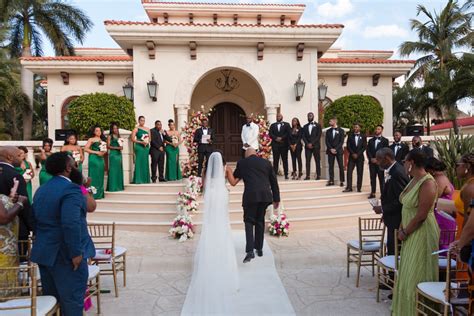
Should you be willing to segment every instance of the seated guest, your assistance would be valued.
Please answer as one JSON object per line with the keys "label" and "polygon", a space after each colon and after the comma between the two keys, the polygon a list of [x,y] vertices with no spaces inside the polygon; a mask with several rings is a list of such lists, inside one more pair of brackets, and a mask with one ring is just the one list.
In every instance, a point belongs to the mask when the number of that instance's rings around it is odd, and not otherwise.
{"label": "seated guest", "polygon": [[408,145],[401,141],[402,134],[400,131],[396,130],[394,133],[393,137],[394,141],[389,147],[394,153],[396,161],[402,163],[405,159],[405,158],[409,151],[409,149]]}
{"label": "seated guest", "polygon": [[433,157],[434,155],[433,149],[428,146],[424,145],[423,146],[422,140],[420,136],[414,136],[412,139],[412,144],[413,148],[412,151],[417,150],[419,150],[423,152],[427,158]]}
{"label": "seated guest", "polygon": [[80,171],[76,167],[75,161],[66,152],[51,154],[46,163],[47,172],[53,175],[52,179],[38,189],[34,197],[33,206],[33,214],[35,222],[35,232],[36,238],[31,253],[31,260],[39,265],[43,294],[54,296],[59,302],[62,313],[67,316],[82,316],[84,305],[84,297],[87,288],[88,270],[87,259],[95,256],[95,249],[87,228],[86,216],[87,210],[86,200],[82,194],[80,186],[72,182],[72,179],[81,179]]}
{"label": "seated guest", "polygon": [[[454,187],[449,180],[445,173],[446,169],[446,165],[442,162],[437,159],[432,157],[428,159],[426,165],[425,169],[433,176],[436,181],[438,189],[438,199],[451,200],[454,192]],[[453,217],[443,210],[441,210],[439,204],[435,209],[435,215],[437,222],[441,232],[450,231],[456,231],[456,221]],[[454,240],[454,235],[452,238],[446,234],[441,234],[442,238],[440,240],[440,249],[446,249],[450,246],[448,244]]]}
{"label": "seated guest", "polygon": [[385,172],[384,182],[385,181],[384,189],[381,195],[381,206],[374,206],[373,210],[378,214],[383,214],[383,221],[387,228],[387,255],[395,255],[395,240],[396,236],[394,235],[395,229],[399,229],[402,218],[402,205],[399,198],[409,181],[407,174],[402,165],[397,162],[391,149],[384,147],[377,151],[376,156],[377,163]]}
{"label": "seated guest", "polygon": [[412,179],[399,197],[402,204],[402,221],[398,235],[398,239],[403,241],[401,251],[399,269],[395,284],[392,307],[392,315],[397,316],[416,315],[416,286],[422,282],[437,282],[439,277],[438,266],[438,255],[431,254],[439,249],[439,230],[434,213],[434,206],[437,199],[437,186],[435,180],[425,169],[426,155],[420,150],[414,150],[407,155],[404,165],[405,169]]}

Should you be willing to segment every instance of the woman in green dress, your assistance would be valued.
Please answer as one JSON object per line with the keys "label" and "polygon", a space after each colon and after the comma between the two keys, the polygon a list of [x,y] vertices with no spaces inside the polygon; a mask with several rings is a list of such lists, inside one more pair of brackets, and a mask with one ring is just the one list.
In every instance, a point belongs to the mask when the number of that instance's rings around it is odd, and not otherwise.
{"label": "woman in green dress", "polygon": [[64,145],[61,148],[61,152],[68,152],[73,158],[76,161],[79,171],[83,172],[82,171],[82,166],[84,159],[84,154],[82,149],[78,143],[78,138],[76,133],[74,132],[73,132],[67,135]]}
{"label": "woman in green dress", "polygon": [[139,124],[132,132],[131,139],[134,144],[135,166],[133,179],[132,183],[137,184],[145,184],[150,183],[151,179],[150,178],[149,154],[150,146],[150,129],[145,126],[145,120],[144,116],[140,116],[138,120]]}
{"label": "woman in green dress", "polygon": [[28,195],[28,199],[31,204],[33,200],[32,179],[34,178],[35,174],[33,167],[32,169],[32,164],[27,160],[27,156],[28,150],[25,146],[19,146],[18,148],[23,151],[22,156],[22,162],[20,167],[15,168],[18,173],[23,176],[26,182],[26,186]]}
{"label": "woman in green dress", "polygon": [[176,129],[174,121],[171,118],[168,122],[169,130],[165,133],[171,138],[171,142],[167,141],[164,143],[168,144],[165,146],[166,158],[166,175],[165,177],[167,181],[173,181],[182,179],[181,169],[179,162],[179,145],[183,142],[180,133]]}
{"label": "woman in green dress", "polygon": [[107,148],[105,140],[106,139],[101,128],[97,126],[92,129],[93,132],[92,135],[89,139],[85,147],[85,151],[89,154],[88,163],[88,175],[91,179],[91,186],[95,187],[97,191],[94,195],[95,200],[104,198],[104,175],[105,167],[104,156],[107,152]]}
{"label": "woman in green dress", "polygon": [[39,175],[39,180],[40,186],[44,184],[49,181],[52,177],[46,170],[46,161],[48,157],[52,154],[53,140],[49,138],[47,138],[43,140],[43,144],[41,150],[40,158],[41,164],[41,169]]}
{"label": "woman in green dress", "polygon": [[416,315],[416,288],[418,283],[425,282],[438,282],[438,255],[431,254],[439,249],[439,228],[434,213],[434,206],[437,199],[437,186],[433,177],[424,170],[426,155],[421,151],[412,151],[407,156],[405,162],[405,169],[412,179],[400,196],[400,200],[403,205],[402,212],[402,222],[397,238],[402,241],[399,270],[394,290],[392,309],[392,314],[398,316],[409,316]]}
{"label": "woman in green dress", "polygon": [[112,123],[110,127],[110,131],[109,135],[107,139],[107,146],[109,150],[108,160],[109,158],[108,170],[107,191],[113,192],[120,191],[124,191],[123,169],[122,160],[122,156],[123,144],[120,138],[118,123]]}

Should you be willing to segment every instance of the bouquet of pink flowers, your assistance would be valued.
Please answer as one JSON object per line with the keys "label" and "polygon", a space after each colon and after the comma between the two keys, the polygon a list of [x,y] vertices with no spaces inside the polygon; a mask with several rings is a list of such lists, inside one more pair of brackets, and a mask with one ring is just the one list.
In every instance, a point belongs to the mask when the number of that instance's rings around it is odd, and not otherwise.
{"label": "bouquet of pink flowers", "polygon": [[147,145],[149,144],[150,140],[150,138],[148,134],[143,134],[141,138],[141,142],[142,141]]}
{"label": "bouquet of pink flowers", "polygon": [[169,231],[171,237],[177,239],[179,239],[179,243],[187,240],[193,238],[194,234],[194,228],[191,217],[187,215],[178,215],[174,220],[172,226]]}
{"label": "bouquet of pink flowers", "polygon": [[270,235],[279,237],[282,236],[288,237],[289,235],[289,230],[290,224],[287,218],[286,214],[283,213],[282,206],[280,206],[277,211],[276,215],[272,206],[271,209],[270,222],[268,225]]}

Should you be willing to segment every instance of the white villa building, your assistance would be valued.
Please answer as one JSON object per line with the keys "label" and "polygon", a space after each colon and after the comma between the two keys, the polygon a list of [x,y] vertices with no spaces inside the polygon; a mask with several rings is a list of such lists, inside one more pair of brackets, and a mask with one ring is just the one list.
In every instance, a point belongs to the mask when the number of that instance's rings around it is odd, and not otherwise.
{"label": "white villa building", "polygon": [[[34,73],[46,76],[48,84],[48,108],[49,136],[54,138],[55,130],[68,127],[67,117],[68,105],[75,98],[86,93],[103,92],[124,95],[124,85],[133,85],[133,100],[137,115],[145,115],[149,127],[158,119],[165,123],[171,118],[175,120],[179,128],[184,126],[190,114],[204,106],[206,110],[213,108],[211,124],[217,131],[217,143],[222,144],[227,160],[236,160],[240,155],[240,133],[245,114],[264,114],[272,123],[280,111],[287,122],[297,116],[305,124],[307,112],[313,111],[318,118],[328,103],[345,95],[357,94],[370,95],[380,103],[386,114],[384,118],[385,134],[392,135],[392,84],[395,78],[405,74],[413,67],[413,61],[393,60],[391,51],[350,51],[330,48],[343,32],[344,26],[337,24],[299,24],[306,5],[292,4],[233,4],[166,2],[151,0],[141,0],[150,21],[142,22],[106,20],[103,25],[121,49],[99,48],[76,48],[76,56],[54,57],[31,57],[22,59],[22,66]],[[300,76],[305,83],[304,94],[297,97],[294,84]],[[319,102],[318,87],[323,82],[328,86],[326,100]],[[154,78],[158,86],[156,98],[148,92],[148,84]]]}

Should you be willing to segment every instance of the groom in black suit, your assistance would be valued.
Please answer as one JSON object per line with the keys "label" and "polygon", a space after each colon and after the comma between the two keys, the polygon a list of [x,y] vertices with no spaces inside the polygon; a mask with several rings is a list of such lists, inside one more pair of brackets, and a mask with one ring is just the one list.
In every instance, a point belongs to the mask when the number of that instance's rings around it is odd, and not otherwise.
{"label": "groom in black suit", "polygon": [[394,255],[395,251],[395,238],[394,231],[400,227],[402,216],[402,206],[399,197],[409,181],[408,177],[403,166],[395,160],[394,152],[390,148],[386,147],[377,151],[376,156],[377,163],[381,168],[385,170],[384,175],[384,185],[381,197],[381,206],[376,206],[372,209],[378,214],[383,214],[383,221],[387,228],[387,249],[388,255]]}
{"label": "groom in black suit", "polygon": [[158,166],[159,178],[159,182],[166,182],[164,175],[165,150],[165,141],[171,142],[171,138],[163,132],[162,127],[162,123],[158,120],[156,120],[154,128],[150,129],[151,139],[150,153],[151,157],[151,172],[152,176],[151,179],[153,183],[156,183],[157,177],[157,168]]}
{"label": "groom in black suit", "polygon": [[243,262],[246,263],[251,261],[255,257],[254,250],[255,248],[259,257],[263,256],[263,248],[265,225],[265,212],[267,207],[273,202],[274,208],[278,208],[280,200],[280,194],[277,179],[270,162],[256,155],[255,149],[251,148],[246,150],[246,158],[239,161],[233,174],[236,179],[243,179],[245,188],[244,191],[242,204],[244,212],[244,218],[246,237],[246,256]]}
{"label": "groom in black suit", "polygon": [[[213,129],[209,127],[209,123],[207,118],[202,119],[202,127],[196,130],[193,141],[199,145],[197,149],[198,153],[198,176],[201,176],[204,159],[205,156],[207,160],[213,151],[213,147],[212,145],[215,139],[215,133]],[[203,141],[203,135],[210,135],[210,139],[207,142]]]}

